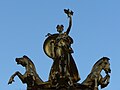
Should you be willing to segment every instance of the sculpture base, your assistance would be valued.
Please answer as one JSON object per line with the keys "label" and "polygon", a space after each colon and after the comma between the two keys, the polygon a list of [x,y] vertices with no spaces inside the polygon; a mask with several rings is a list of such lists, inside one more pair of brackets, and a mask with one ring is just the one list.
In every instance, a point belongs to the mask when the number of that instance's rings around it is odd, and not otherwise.
{"label": "sculpture base", "polygon": [[29,90],[92,90],[92,89],[84,85],[78,84],[73,86],[69,86],[65,87],[67,86],[63,86],[57,87],[58,86],[54,87],[47,87],[42,85],[38,86],[36,86],[26,89]]}

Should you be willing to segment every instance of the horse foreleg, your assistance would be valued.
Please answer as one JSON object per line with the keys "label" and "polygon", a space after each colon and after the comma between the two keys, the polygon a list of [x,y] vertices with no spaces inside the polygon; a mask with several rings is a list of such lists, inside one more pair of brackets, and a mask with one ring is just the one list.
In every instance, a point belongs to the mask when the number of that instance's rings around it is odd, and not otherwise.
{"label": "horse foreleg", "polygon": [[110,76],[108,74],[103,78],[102,78],[100,82],[101,86],[101,88],[103,88],[107,86],[109,84]]}
{"label": "horse foreleg", "polygon": [[8,84],[12,84],[13,81],[14,83],[14,77],[17,75],[24,84],[24,78],[22,74],[18,71],[14,73],[10,78],[8,82]]}
{"label": "horse foreleg", "polygon": [[12,84],[13,81],[14,83],[14,77],[17,75],[18,71],[14,73],[10,78],[8,82],[8,84]]}

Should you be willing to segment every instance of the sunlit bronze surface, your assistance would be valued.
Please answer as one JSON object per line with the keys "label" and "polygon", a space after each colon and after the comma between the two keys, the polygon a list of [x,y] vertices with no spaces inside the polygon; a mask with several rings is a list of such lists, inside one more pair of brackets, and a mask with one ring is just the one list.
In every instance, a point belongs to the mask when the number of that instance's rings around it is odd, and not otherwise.
{"label": "sunlit bronze surface", "polygon": [[[52,66],[50,70],[48,81],[46,81],[46,82],[41,79],[37,73],[34,63],[26,56],[24,56],[20,58],[16,58],[16,62],[24,67],[25,67],[26,71],[25,74],[22,75],[19,71],[15,72],[10,78],[8,82],[8,84],[12,84],[13,81],[15,76],[18,76],[19,78],[22,82],[23,83],[27,84],[27,90],[98,90],[98,86],[101,86],[101,88],[104,88],[108,86],[110,80],[110,76],[109,74],[111,71],[110,67],[109,58],[105,57],[102,58],[95,63],[90,73],[87,77],[82,83],[78,83],[78,82],[80,79],[80,78],[77,67],[75,63],[75,61],[72,55],[74,52],[71,46],[73,44],[73,40],[69,35],[70,29],[71,31],[72,21],[73,11],[72,11],[68,9],[64,9],[64,13],[68,16],[69,20],[69,24],[67,30],[64,32],[63,33],[64,27],[63,25],[57,25],[57,27],[56,28],[58,33],[52,34],[49,33],[45,36],[47,37],[44,42],[43,47],[45,54],[53,60],[53,62]],[[104,71],[105,71],[106,76],[104,78],[101,74],[102,69]]]}

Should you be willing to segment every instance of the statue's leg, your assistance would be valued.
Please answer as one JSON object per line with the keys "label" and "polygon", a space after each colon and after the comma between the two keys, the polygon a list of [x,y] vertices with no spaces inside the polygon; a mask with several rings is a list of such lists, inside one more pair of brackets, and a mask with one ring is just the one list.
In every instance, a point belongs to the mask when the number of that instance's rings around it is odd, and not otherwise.
{"label": "statue's leg", "polygon": [[95,85],[94,90],[98,90],[98,87],[97,78],[95,78]]}
{"label": "statue's leg", "polygon": [[23,75],[19,72],[17,72],[17,75],[22,82],[23,83],[25,83],[25,79],[24,75]]}
{"label": "statue's leg", "polygon": [[18,71],[14,73],[10,78],[8,82],[8,84],[12,84],[13,81],[14,83],[14,78],[17,74]]}
{"label": "statue's leg", "polygon": [[102,88],[106,87],[109,83],[110,77],[111,76],[107,75],[103,78],[101,78],[100,83],[101,84],[101,88]]}
{"label": "statue's leg", "polygon": [[18,71],[14,73],[10,78],[8,84],[12,84],[13,81],[14,83],[14,78],[16,75],[20,78],[23,83],[24,83],[24,78],[22,74]]}

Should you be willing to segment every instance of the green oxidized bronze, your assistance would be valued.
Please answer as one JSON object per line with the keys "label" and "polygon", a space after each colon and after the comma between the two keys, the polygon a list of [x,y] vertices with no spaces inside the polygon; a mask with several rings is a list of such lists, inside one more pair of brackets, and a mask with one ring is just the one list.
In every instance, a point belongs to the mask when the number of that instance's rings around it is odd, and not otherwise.
{"label": "green oxidized bronze", "polygon": [[[90,73],[87,77],[82,83],[78,83],[78,82],[80,79],[79,73],[73,57],[72,54],[74,52],[71,46],[72,43],[73,45],[73,40],[69,35],[70,30],[72,25],[72,20],[73,12],[68,9],[69,10],[64,9],[65,14],[68,16],[69,20],[69,25],[66,31],[64,32],[63,33],[64,27],[63,25],[57,25],[56,30],[57,28],[58,33],[52,34],[48,33],[47,36],[46,40],[44,42],[43,47],[45,54],[49,57],[53,59],[53,63],[49,74],[49,78],[48,81],[44,82],[39,76],[36,71],[34,63],[26,56],[24,56],[20,58],[16,58],[16,62],[24,67],[25,67],[26,71],[25,74],[22,75],[19,71],[15,72],[10,78],[8,82],[8,84],[10,84],[14,81],[14,77],[17,76],[19,77],[22,82],[27,84],[27,90],[98,90],[98,86],[100,85],[102,89],[103,88],[106,87],[109,83],[110,77],[109,73],[111,72],[109,60],[109,58],[105,57],[102,58],[95,63]],[[106,75],[104,78],[101,74],[101,72],[102,70],[104,70]]]}

